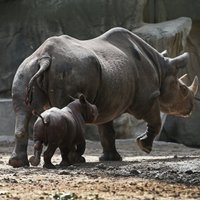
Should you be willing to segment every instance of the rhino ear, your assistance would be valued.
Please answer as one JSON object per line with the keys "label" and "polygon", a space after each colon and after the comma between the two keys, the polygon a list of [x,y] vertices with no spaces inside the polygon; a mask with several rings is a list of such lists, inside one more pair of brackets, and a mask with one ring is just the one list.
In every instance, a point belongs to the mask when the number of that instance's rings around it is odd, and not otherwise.
{"label": "rhino ear", "polygon": [[69,95],[68,96],[71,102],[75,100],[75,98],[73,96]]}
{"label": "rhino ear", "polygon": [[168,57],[168,53],[167,50],[163,50],[165,51],[161,52],[161,55],[165,57]]}
{"label": "rhino ear", "polygon": [[86,99],[84,95],[82,94],[79,95],[79,100],[81,104],[86,104]]}
{"label": "rhino ear", "polygon": [[174,58],[170,58],[169,61],[169,62],[171,66],[176,68],[178,71],[178,69],[186,67],[188,63],[189,59],[189,53],[186,52],[184,53],[183,54],[178,56]]}

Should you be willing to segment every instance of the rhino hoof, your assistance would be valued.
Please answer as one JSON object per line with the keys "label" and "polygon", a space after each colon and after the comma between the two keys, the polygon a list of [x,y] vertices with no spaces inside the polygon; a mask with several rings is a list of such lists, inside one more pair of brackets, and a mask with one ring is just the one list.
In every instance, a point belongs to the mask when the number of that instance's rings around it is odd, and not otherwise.
{"label": "rhino hoof", "polygon": [[137,138],[137,143],[141,150],[149,154],[151,152],[152,148],[153,147],[146,144],[144,139],[140,138]]}
{"label": "rhino hoof", "polygon": [[82,156],[80,156],[80,158],[78,160],[79,163],[85,163],[86,161],[84,157]]}
{"label": "rhino hoof", "polygon": [[69,166],[70,165],[68,161],[64,161],[62,160],[59,165],[59,167],[64,168]]}
{"label": "rhino hoof", "polygon": [[17,154],[13,154],[10,159],[9,158],[8,164],[15,168],[29,166],[29,162],[28,161],[27,156],[20,156],[22,157],[15,155]]}
{"label": "rhino hoof", "polygon": [[101,161],[122,161],[122,157],[117,153],[119,152],[104,152],[104,154],[98,159]]}
{"label": "rhino hoof", "polygon": [[32,166],[37,166],[40,162],[40,160],[34,156],[31,156],[29,160],[29,162],[30,162]]}
{"label": "rhino hoof", "polygon": [[52,169],[56,169],[55,164],[54,166],[51,162],[51,164],[45,164],[44,163],[43,168]]}

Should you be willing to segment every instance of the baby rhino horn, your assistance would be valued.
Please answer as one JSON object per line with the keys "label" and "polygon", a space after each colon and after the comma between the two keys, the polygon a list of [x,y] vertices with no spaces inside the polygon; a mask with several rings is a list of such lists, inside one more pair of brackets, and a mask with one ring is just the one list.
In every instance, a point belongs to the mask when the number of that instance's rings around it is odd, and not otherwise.
{"label": "baby rhino horn", "polygon": [[187,88],[191,89],[189,90],[193,92],[194,96],[195,96],[198,90],[198,81],[199,83],[198,78],[196,75],[195,77],[192,84],[190,84],[192,85]]}

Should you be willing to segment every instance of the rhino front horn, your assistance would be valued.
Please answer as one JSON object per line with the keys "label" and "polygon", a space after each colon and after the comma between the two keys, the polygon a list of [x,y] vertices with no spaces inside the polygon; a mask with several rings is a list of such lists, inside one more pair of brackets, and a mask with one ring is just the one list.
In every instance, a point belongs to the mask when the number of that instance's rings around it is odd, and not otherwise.
{"label": "rhino front horn", "polygon": [[198,90],[198,82],[199,84],[198,78],[196,75],[195,77],[192,84],[191,85],[190,87],[189,85],[189,89],[193,92],[194,96],[195,96]]}

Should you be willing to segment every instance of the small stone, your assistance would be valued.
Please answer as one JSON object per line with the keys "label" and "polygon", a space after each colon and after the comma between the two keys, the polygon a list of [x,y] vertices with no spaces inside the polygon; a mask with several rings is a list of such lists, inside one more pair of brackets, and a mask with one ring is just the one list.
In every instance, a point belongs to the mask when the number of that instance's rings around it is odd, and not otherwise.
{"label": "small stone", "polygon": [[70,172],[66,171],[62,171],[58,174],[61,175],[70,175]]}
{"label": "small stone", "polygon": [[176,160],[178,158],[177,154],[175,154],[174,157]]}
{"label": "small stone", "polygon": [[130,171],[130,174],[135,175],[141,174],[141,171],[133,169]]}
{"label": "small stone", "polygon": [[185,170],[185,173],[191,175],[189,174],[193,174],[195,173],[191,170],[187,170],[186,172]]}
{"label": "small stone", "polygon": [[107,167],[102,163],[101,163],[97,165],[96,164],[96,168],[101,169],[106,169]]}

